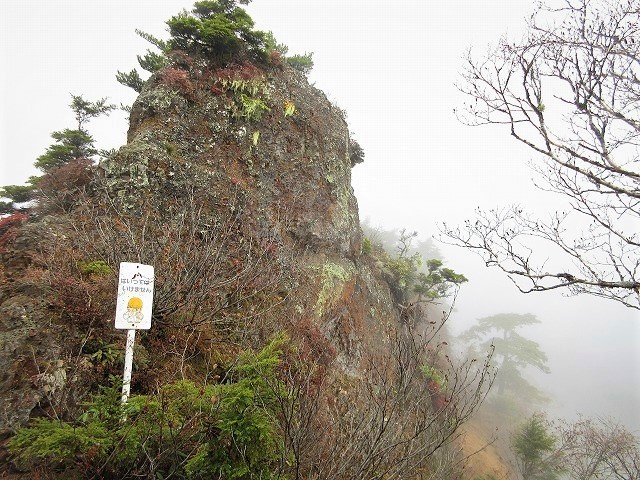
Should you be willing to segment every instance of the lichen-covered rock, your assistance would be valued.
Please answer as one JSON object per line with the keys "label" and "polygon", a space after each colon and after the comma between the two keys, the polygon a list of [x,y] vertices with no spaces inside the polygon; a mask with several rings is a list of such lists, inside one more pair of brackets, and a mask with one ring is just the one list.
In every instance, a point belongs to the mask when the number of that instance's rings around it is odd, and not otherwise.
{"label": "lichen-covered rock", "polygon": [[215,75],[233,79],[236,74],[228,69],[204,75],[197,67],[188,72],[190,84],[168,88],[165,73],[159,72],[149,81],[133,106],[127,144],[114,157],[102,163],[106,183],[115,195],[130,198],[169,188],[175,192],[195,186],[220,199],[233,198],[242,212],[243,227],[251,237],[276,236],[279,244],[300,254],[301,271],[296,273],[300,285],[288,296],[291,307],[298,318],[311,318],[336,347],[339,363],[346,369],[356,373],[363,350],[381,342],[385,337],[380,325],[397,320],[396,311],[385,283],[374,275],[375,267],[360,259],[362,238],[356,201],[352,188],[349,131],[342,111],[330,103],[322,92],[311,86],[299,72],[287,67],[266,72],[252,70],[250,78],[220,84]]}
{"label": "lichen-covered rock", "polygon": [[0,432],[16,428],[27,423],[32,411],[43,399],[47,404],[59,398],[66,381],[66,373],[59,359],[61,348],[59,343],[60,339],[53,333],[46,319],[42,317],[43,307],[39,299],[23,295],[19,295],[8,298],[0,306],[0,406]]}
{"label": "lichen-covered rock", "polygon": [[[354,257],[362,247],[356,201],[350,184],[349,132],[342,112],[328,101],[325,94],[310,86],[301,73],[288,69],[255,73],[258,92],[252,98],[239,87],[222,92],[216,88],[216,79],[205,80],[192,71],[193,89],[187,92],[169,88],[163,81],[162,71],[149,82],[133,106],[128,144],[120,149],[114,157],[102,163],[106,182],[113,191],[128,196],[169,188],[182,189],[195,185],[206,188],[220,198],[231,196],[244,198],[245,220],[251,229],[277,226],[282,242],[293,248],[329,251]],[[259,102],[259,114],[251,109],[251,101]]]}
{"label": "lichen-covered rock", "polygon": [[[330,103],[322,92],[309,85],[304,75],[286,66],[265,71],[238,65],[211,71],[198,64],[187,71],[172,65],[159,72],[149,80],[132,108],[127,144],[99,165],[98,177],[92,186],[95,196],[88,195],[67,227],[50,228],[56,221],[35,218],[34,223],[53,245],[65,243],[67,251],[53,255],[35,269],[46,281],[48,269],[66,262],[73,277],[66,286],[79,300],[56,301],[56,289],[48,288],[49,302],[26,281],[19,285],[6,277],[0,295],[0,433],[24,425],[39,408],[67,402],[69,408],[81,401],[93,382],[118,368],[117,361],[96,354],[111,349],[109,342],[120,340],[112,332],[107,286],[81,270],[82,261],[105,260],[83,256],[83,248],[105,232],[85,232],[96,225],[94,217],[98,202],[117,205],[113,210],[102,208],[101,228],[121,227],[121,212],[141,217],[150,204],[159,216],[181,215],[180,206],[163,211],[165,198],[185,198],[206,215],[198,217],[198,235],[213,226],[219,205],[234,214],[234,227],[224,235],[237,235],[225,242],[259,242],[266,257],[287,257],[276,268],[286,270],[287,281],[278,283],[277,291],[263,294],[275,297],[281,324],[270,327],[291,329],[312,327],[334,348],[337,369],[354,377],[363,375],[363,359],[385,354],[390,332],[400,321],[387,285],[370,257],[361,255],[362,235],[352,186],[349,131],[342,111]],[[2,260],[17,265],[14,278],[29,278],[29,259],[19,253],[40,243],[38,239],[27,239]],[[153,329],[143,341],[150,356],[176,338],[163,338]],[[147,378],[157,378],[172,369],[154,357],[155,364],[147,367]],[[241,252],[251,254],[251,248],[237,248],[226,260],[233,269],[242,263]],[[198,328],[197,338],[220,343],[216,329]],[[233,292],[207,291],[223,309]],[[183,376],[186,362],[168,354],[166,362],[179,362],[175,369]],[[256,316],[251,312],[234,312],[238,319]],[[86,343],[100,334],[100,347]],[[172,232],[157,231],[166,241]],[[56,242],[55,235],[66,235],[64,242]],[[168,255],[180,257],[179,246]],[[189,268],[176,260],[175,268]],[[163,223],[165,230],[176,223]],[[156,272],[166,277],[172,272]]]}

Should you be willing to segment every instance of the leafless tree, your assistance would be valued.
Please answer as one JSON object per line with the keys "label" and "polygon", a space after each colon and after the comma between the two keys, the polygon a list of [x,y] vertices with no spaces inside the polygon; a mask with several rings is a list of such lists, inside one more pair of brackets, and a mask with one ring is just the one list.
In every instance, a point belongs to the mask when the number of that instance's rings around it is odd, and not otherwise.
{"label": "leafless tree", "polygon": [[483,58],[479,59],[469,52],[460,88],[472,100],[457,114],[463,122],[472,125],[497,125],[506,127],[511,136],[535,152],[534,168],[540,175],[539,188],[564,196],[570,205],[566,212],[556,212],[548,220],[536,218],[518,206],[488,211],[478,211],[476,217],[460,226],[441,225],[443,241],[468,248],[480,254],[487,265],[501,268],[522,292],[542,291],[565,287],[573,294],[586,293],[618,301],[631,308],[640,308],[640,164],[638,148],[640,129],[640,0],[558,0],[551,5],[542,5],[530,21],[527,38],[517,43],[504,39]]}
{"label": "leafless tree", "polygon": [[71,223],[74,230],[73,238],[85,257],[102,260],[116,269],[122,260],[155,265],[154,320],[160,324],[169,322],[172,326],[196,328],[202,325],[214,325],[220,331],[248,325],[285,298],[277,294],[286,290],[286,257],[274,236],[258,239],[245,235],[241,228],[242,218],[235,207],[233,198],[226,199],[224,204],[213,205],[194,189],[176,198],[152,199],[132,210],[128,210],[107,195],[96,196],[89,202],[76,208]]}
{"label": "leafless tree", "polygon": [[353,479],[405,479],[409,478],[454,479],[464,460],[453,441],[461,435],[460,426],[466,422],[484,399],[494,377],[489,365],[490,355],[483,362],[471,361],[460,365],[448,356],[443,345],[434,343],[442,323],[423,335],[417,335],[409,323],[392,336],[387,354],[370,358],[363,376],[334,383],[328,381],[323,387],[326,404],[325,409],[318,405],[318,412],[323,411],[324,435],[315,439],[312,454],[307,456],[303,476],[295,478],[323,479],[328,478]]}
{"label": "leafless tree", "polygon": [[563,458],[563,465],[571,479],[588,480],[602,479],[633,480],[640,479],[640,442],[626,429],[610,420],[601,419],[597,420],[583,418],[575,422],[560,424],[558,428],[559,448]]}

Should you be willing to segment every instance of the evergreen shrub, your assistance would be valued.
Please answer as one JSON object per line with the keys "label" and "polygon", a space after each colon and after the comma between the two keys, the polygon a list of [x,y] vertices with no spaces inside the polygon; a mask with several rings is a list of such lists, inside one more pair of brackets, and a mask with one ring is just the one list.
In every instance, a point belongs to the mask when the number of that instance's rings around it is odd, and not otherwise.
{"label": "evergreen shrub", "polygon": [[50,472],[60,472],[66,478],[165,478],[169,477],[190,479],[205,478],[248,479],[286,478],[278,471],[283,463],[283,439],[277,418],[278,400],[286,396],[284,386],[277,376],[284,336],[277,336],[259,352],[242,353],[238,363],[229,373],[225,384],[198,385],[187,379],[163,385],[154,395],[133,395],[124,406],[120,399],[120,385],[116,382],[104,388],[85,405],[85,412],[74,422],[44,418],[36,419],[31,426],[19,429],[7,444],[18,466],[32,469],[37,466]]}

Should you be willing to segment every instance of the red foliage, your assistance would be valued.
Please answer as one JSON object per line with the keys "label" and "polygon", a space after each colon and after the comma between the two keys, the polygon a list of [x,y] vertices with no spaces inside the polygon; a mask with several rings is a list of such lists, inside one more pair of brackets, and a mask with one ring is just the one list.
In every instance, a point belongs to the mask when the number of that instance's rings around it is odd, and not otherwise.
{"label": "red foliage", "polygon": [[37,186],[42,197],[39,206],[39,210],[50,211],[69,211],[72,206],[75,205],[78,199],[78,194],[89,184],[93,177],[92,171],[93,161],[86,158],[78,158],[50,171],[38,180]]}
{"label": "red foliage", "polygon": [[16,212],[8,216],[0,219],[0,253],[6,251],[10,244],[16,236],[21,226],[28,217],[28,215]]}
{"label": "red foliage", "polygon": [[276,254],[280,246],[277,242],[270,240],[264,240],[261,242],[262,246],[262,251],[270,257],[275,258],[277,257]]}
{"label": "red foliage", "polygon": [[332,363],[336,356],[335,348],[330,344],[328,340],[312,322],[309,318],[304,318],[296,324],[295,332],[291,332],[292,338],[298,340],[300,354],[302,358],[315,363],[323,367],[327,367]]}
{"label": "red foliage", "polygon": [[432,406],[434,410],[439,411],[446,407],[447,404],[449,403],[440,385],[435,381],[430,378],[427,382],[427,387],[429,391],[431,399]]}
{"label": "red foliage", "polygon": [[292,342],[284,347],[282,359],[279,369],[290,384],[294,387],[306,392],[305,395],[313,396],[322,389],[329,367],[336,357],[336,352],[319,330],[307,317],[286,329]]}
{"label": "red foliage", "polygon": [[79,158],[70,161],[59,167],[52,170],[38,180],[38,188],[46,194],[52,194],[57,192],[74,190],[88,185],[92,178],[91,168],[93,164],[92,160],[85,158]]}
{"label": "red foliage", "polygon": [[100,325],[105,326],[115,308],[115,301],[110,293],[114,290],[108,279],[85,279],[73,272],[57,272],[51,277],[52,291],[50,298],[51,304],[59,310],[65,319],[75,326],[80,326],[84,327],[90,325],[95,326]]}
{"label": "red foliage", "polygon": [[270,64],[276,67],[282,67],[284,63],[284,61],[283,57],[281,53],[275,50],[272,50],[269,54],[269,58],[268,60]]}
{"label": "red foliage", "polygon": [[218,86],[216,85],[212,85],[211,88],[212,93],[213,93],[216,95],[222,95],[224,92],[224,90]]}
{"label": "red foliage", "polygon": [[436,394],[431,396],[432,407],[433,407],[435,411],[439,411],[442,410],[447,406],[449,402],[443,394]]}
{"label": "red foliage", "polygon": [[193,86],[186,70],[175,68],[166,68],[161,71],[160,76],[161,82],[169,88],[177,90],[182,93],[187,95],[191,94],[193,90]]}
{"label": "red foliage", "polygon": [[257,80],[263,77],[264,73],[262,70],[250,63],[246,63],[244,64],[233,64],[226,66],[228,67],[221,68],[215,71],[215,77],[226,80],[242,80],[246,81]]}

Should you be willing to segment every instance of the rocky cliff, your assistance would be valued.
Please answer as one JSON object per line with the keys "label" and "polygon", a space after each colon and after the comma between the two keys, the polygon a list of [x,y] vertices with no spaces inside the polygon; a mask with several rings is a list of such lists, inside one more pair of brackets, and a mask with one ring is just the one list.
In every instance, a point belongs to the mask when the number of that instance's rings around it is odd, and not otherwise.
{"label": "rocky cliff", "polygon": [[[240,350],[258,348],[277,332],[286,331],[308,376],[305,390],[296,384],[296,412],[308,412],[283,428],[284,442],[296,454],[296,478],[362,478],[383,468],[390,478],[413,478],[440,453],[481,397],[482,384],[473,383],[475,369],[457,370],[448,385],[443,372],[451,362],[432,339],[440,324],[418,307],[399,308],[381,269],[371,255],[363,252],[357,205],[349,179],[357,156],[343,113],[297,71],[280,61],[263,68],[244,62],[213,66],[196,56],[174,51],[168,64],[150,78],[132,107],[127,144],[91,170],[90,181],[68,194],[43,197],[29,219],[15,225],[11,240],[3,247],[0,304],[0,428],[5,439],[35,416],[74,419],[90,395],[121,371],[124,333],[113,328],[118,263],[128,261],[154,264],[156,271],[153,328],[139,333],[133,383],[134,392],[153,395],[162,385],[185,378],[204,385],[224,378]],[[453,466],[438,459],[444,479]]]}
{"label": "rocky cliff", "polygon": [[[231,66],[208,75],[182,59],[150,80],[133,106],[127,144],[113,158],[101,164],[111,197],[134,198],[150,193],[196,190],[207,193],[192,198],[194,203],[230,203],[237,213],[242,237],[267,240],[275,253],[295,257],[295,266],[285,274],[295,280],[295,286],[286,292],[287,318],[302,319],[316,326],[336,349],[342,366],[358,369],[363,344],[370,342],[381,345],[380,327],[387,322],[397,324],[398,316],[387,286],[369,258],[361,256],[362,237],[356,201],[351,185],[352,154],[348,128],[342,111],[330,103],[322,92],[311,86],[301,73],[285,65],[268,71],[246,66]],[[169,75],[182,79],[178,84]]]}
{"label": "rocky cliff", "polygon": [[[111,291],[100,296],[107,306],[91,318],[84,333],[74,326],[70,306],[62,307],[50,297],[61,294],[61,285],[43,285],[42,277],[57,273],[48,271],[63,253],[55,250],[65,243],[76,266],[73,275],[93,283],[95,276],[77,271],[77,262],[149,260],[151,239],[132,239],[122,252],[105,252],[105,238],[88,232],[123,220],[153,223],[154,236],[159,228],[179,228],[165,217],[203,211],[197,222],[214,225],[224,213],[233,212],[233,231],[223,240],[233,245],[223,247],[238,254],[237,243],[255,242],[244,254],[258,256],[271,252],[279,277],[278,324],[284,319],[315,326],[335,351],[341,368],[357,376],[364,351],[377,351],[387,338],[382,326],[400,324],[388,287],[370,258],[361,256],[362,234],[359,225],[357,205],[350,183],[352,163],[348,128],[342,113],[300,73],[287,66],[266,71],[247,67],[227,68],[212,74],[182,59],[155,75],[147,84],[133,106],[127,144],[99,166],[88,194],[72,209],[52,215],[35,214],[3,256],[2,332],[1,363],[2,369],[0,427],[5,432],[24,424],[41,407],[60,400],[55,394],[72,387],[80,371],[92,367],[80,344],[92,330],[108,331]],[[123,335],[106,334],[115,351]],[[74,292],[73,302],[88,302],[81,292]],[[160,279],[169,274],[155,265]],[[171,322],[171,315],[165,315],[160,322]],[[251,110],[250,101],[256,102],[257,113]],[[107,202],[114,210],[103,208]]]}

